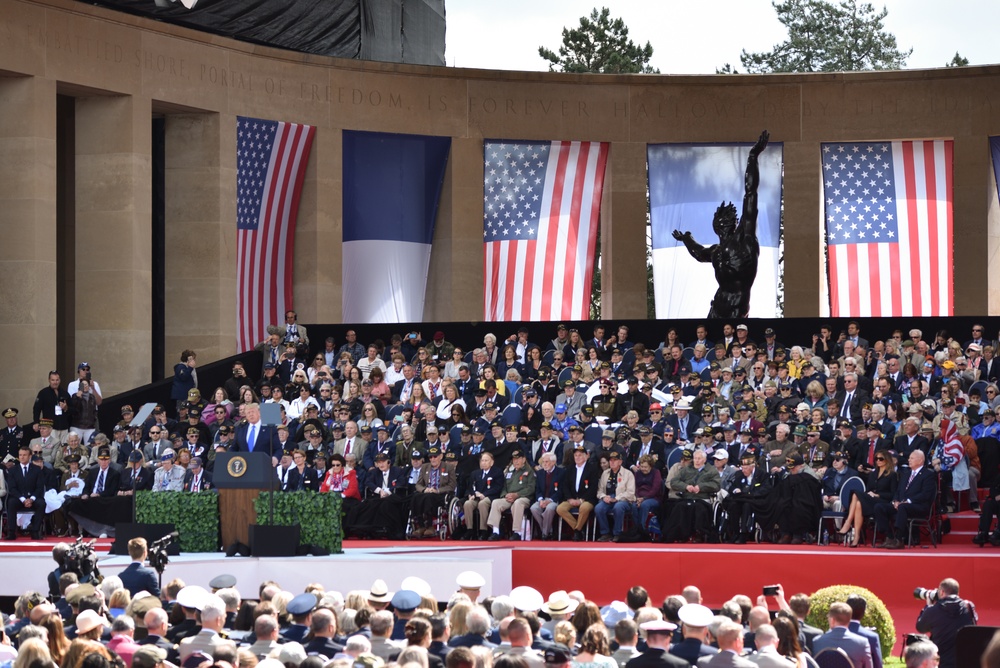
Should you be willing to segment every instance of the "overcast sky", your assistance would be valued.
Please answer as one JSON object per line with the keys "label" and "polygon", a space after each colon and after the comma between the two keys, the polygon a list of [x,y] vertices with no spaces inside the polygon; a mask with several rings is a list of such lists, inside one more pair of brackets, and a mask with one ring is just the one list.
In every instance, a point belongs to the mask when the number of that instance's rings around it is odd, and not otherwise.
{"label": "overcast sky", "polygon": [[[595,7],[609,6],[612,17],[623,18],[635,43],[650,42],[655,50],[651,64],[665,74],[712,73],[727,61],[742,70],[738,59],[742,49],[765,52],[788,36],[768,0],[684,0],[606,0],[599,4],[565,0],[447,0],[446,62],[448,66],[512,70],[547,70],[547,63],[536,52],[541,44],[555,51],[561,43],[562,27],[574,26]],[[888,0],[872,4],[889,8],[884,27],[896,35],[900,49],[914,48],[906,67],[911,68],[942,67],[958,50],[972,65],[998,63],[996,31],[1000,23],[1000,3],[996,0]]]}

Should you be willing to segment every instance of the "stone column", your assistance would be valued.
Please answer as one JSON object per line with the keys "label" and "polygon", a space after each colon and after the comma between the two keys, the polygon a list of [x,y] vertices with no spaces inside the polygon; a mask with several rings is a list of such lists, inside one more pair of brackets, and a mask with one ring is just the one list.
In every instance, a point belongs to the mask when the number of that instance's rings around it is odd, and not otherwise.
{"label": "stone column", "polygon": [[482,138],[453,138],[440,200],[434,236],[424,313],[424,319],[431,321],[482,321],[485,305],[483,290],[483,231],[482,210],[483,177]]}
{"label": "stone column", "polygon": [[645,319],[647,315],[646,227],[647,215],[646,186],[646,147],[644,143],[612,142],[605,181],[601,213],[602,283],[601,319]]}
{"label": "stone column", "polygon": [[[294,306],[300,323],[336,323],[342,321],[342,198],[342,131],[320,128],[315,134],[303,184],[296,227],[294,274]],[[310,339],[310,347],[314,350],[322,349],[324,342]]]}
{"label": "stone column", "polygon": [[784,227],[784,317],[818,317],[822,311],[821,298],[828,293],[820,289],[825,259],[821,252],[821,226],[823,222],[820,206],[821,185],[820,181],[821,167],[820,143],[812,140],[801,142],[785,142],[783,150],[784,176],[783,190],[785,194],[783,223]]}
{"label": "stone column", "polygon": [[76,359],[90,361],[94,378],[100,382],[103,393],[107,396],[150,382],[151,210],[151,113],[149,101],[128,96],[97,96],[77,98],[76,108]]}
{"label": "stone column", "polygon": [[3,380],[0,384],[0,407],[15,406],[21,410],[22,423],[29,423],[34,394],[46,384],[47,372],[55,367],[57,355],[56,320],[56,89],[54,81],[33,77],[0,78],[0,240],[0,347],[5,350]]}
{"label": "stone column", "polygon": [[[955,316],[973,316],[994,315],[1000,312],[1000,304],[994,296],[997,290],[995,278],[1000,264],[996,251],[997,229],[995,218],[991,220],[989,204],[997,196],[996,183],[991,177],[989,140],[981,135],[954,137],[953,190],[953,303]],[[987,336],[993,336],[988,325]]]}
{"label": "stone column", "polygon": [[206,114],[169,114],[165,120],[165,358],[162,362],[166,374],[171,374],[182,350],[191,349],[197,353],[201,364],[234,354],[236,346],[235,315],[235,252],[236,226],[232,208],[232,199],[235,188],[234,158],[230,159],[230,169],[224,169],[223,159],[235,150],[235,117]]}

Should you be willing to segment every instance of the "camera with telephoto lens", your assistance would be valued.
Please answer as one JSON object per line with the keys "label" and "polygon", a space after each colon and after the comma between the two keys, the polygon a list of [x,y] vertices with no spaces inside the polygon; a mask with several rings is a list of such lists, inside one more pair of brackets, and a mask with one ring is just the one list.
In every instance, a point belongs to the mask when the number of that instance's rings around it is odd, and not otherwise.
{"label": "camera with telephoto lens", "polygon": [[938,598],[938,593],[937,589],[927,589],[918,587],[914,589],[913,595],[915,599],[923,600],[928,604],[934,604]]}

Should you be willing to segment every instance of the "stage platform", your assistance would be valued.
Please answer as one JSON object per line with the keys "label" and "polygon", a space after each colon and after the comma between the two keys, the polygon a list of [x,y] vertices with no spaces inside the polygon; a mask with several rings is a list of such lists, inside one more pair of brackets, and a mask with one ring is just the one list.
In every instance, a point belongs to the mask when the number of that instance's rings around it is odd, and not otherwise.
{"label": "stage platform", "polygon": [[[272,578],[289,591],[299,592],[311,581],[345,593],[355,589],[367,590],[375,579],[383,578],[394,591],[406,576],[419,576],[428,582],[439,601],[445,601],[455,590],[455,575],[464,570],[477,570],[486,580],[483,596],[506,593],[514,586],[529,585],[546,595],[553,591],[578,589],[600,605],[624,599],[628,588],[639,583],[649,591],[654,605],[691,583],[701,589],[706,605],[716,608],[739,592],[755,599],[765,585],[781,583],[787,595],[812,591],[834,584],[851,584],[872,590],[889,607],[900,635],[912,631],[922,604],[911,596],[915,586],[933,588],[946,576],[959,580],[963,597],[975,601],[982,625],[1000,626],[1000,548],[972,545],[976,515],[963,513],[953,516],[953,531],[937,549],[926,545],[894,551],[839,546],[751,544],[738,546],[699,544],[670,545],[556,542],[478,542],[426,540],[400,542],[345,540],[343,555],[280,558],[226,557],[221,553],[186,553],[170,558],[163,582],[176,578],[205,587],[214,576],[224,572],[236,575],[242,596],[254,599],[260,581]],[[5,571],[18,577],[0,579],[0,596],[17,596],[27,589],[44,589],[46,575],[54,566],[49,553],[59,539],[35,540],[0,541],[0,559]],[[130,562],[127,557],[107,554],[113,540],[100,538],[95,543],[104,575],[116,574]]]}

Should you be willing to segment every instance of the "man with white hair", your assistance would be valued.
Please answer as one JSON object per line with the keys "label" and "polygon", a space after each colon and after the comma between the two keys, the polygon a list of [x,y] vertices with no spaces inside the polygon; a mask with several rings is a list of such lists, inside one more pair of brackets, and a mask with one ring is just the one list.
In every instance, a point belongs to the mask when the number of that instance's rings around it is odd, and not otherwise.
{"label": "man with white hair", "polygon": [[115,618],[111,627],[111,640],[107,643],[107,647],[121,657],[127,666],[131,664],[134,653],[139,649],[139,645],[134,641],[135,623],[131,616],[123,614]]}
{"label": "man with white hair", "polygon": [[757,646],[757,653],[749,658],[761,668],[791,668],[795,666],[795,662],[778,654],[778,632],[769,624],[760,624],[754,634],[754,641]]}
{"label": "man with white hair", "polygon": [[[928,640],[920,640],[906,647],[904,653],[904,659],[906,668],[936,668],[939,664],[940,658],[938,648],[934,643]],[[984,662],[983,666],[991,665]]]}
{"label": "man with white hair", "polygon": [[200,651],[212,656],[216,647],[223,645],[235,646],[232,641],[222,638],[220,633],[224,627],[226,615],[226,604],[217,594],[208,594],[201,601],[201,614],[202,628],[197,634],[181,640],[179,650],[180,659],[182,662],[193,653]]}
{"label": "man with white hair", "polygon": [[344,651],[334,656],[334,659],[350,659],[352,662],[362,654],[371,653],[371,643],[365,636],[359,635],[353,635],[348,638],[344,647]]}
{"label": "man with white hair", "polygon": [[488,648],[494,648],[495,644],[486,639],[490,632],[490,616],[484,607],[476,605],[466,615],[466,625],[468,633],[450,638],[448,645],[453,648],[482,646]]}
{"label": "man with white hair", "polygon": [[385,610],[381,610],[372,614],[369,624],[371,632],[371,653],[387,662],[390,655],[398,653],[402,647],[390,639],[394,624],[394,618],[392,612]]}

